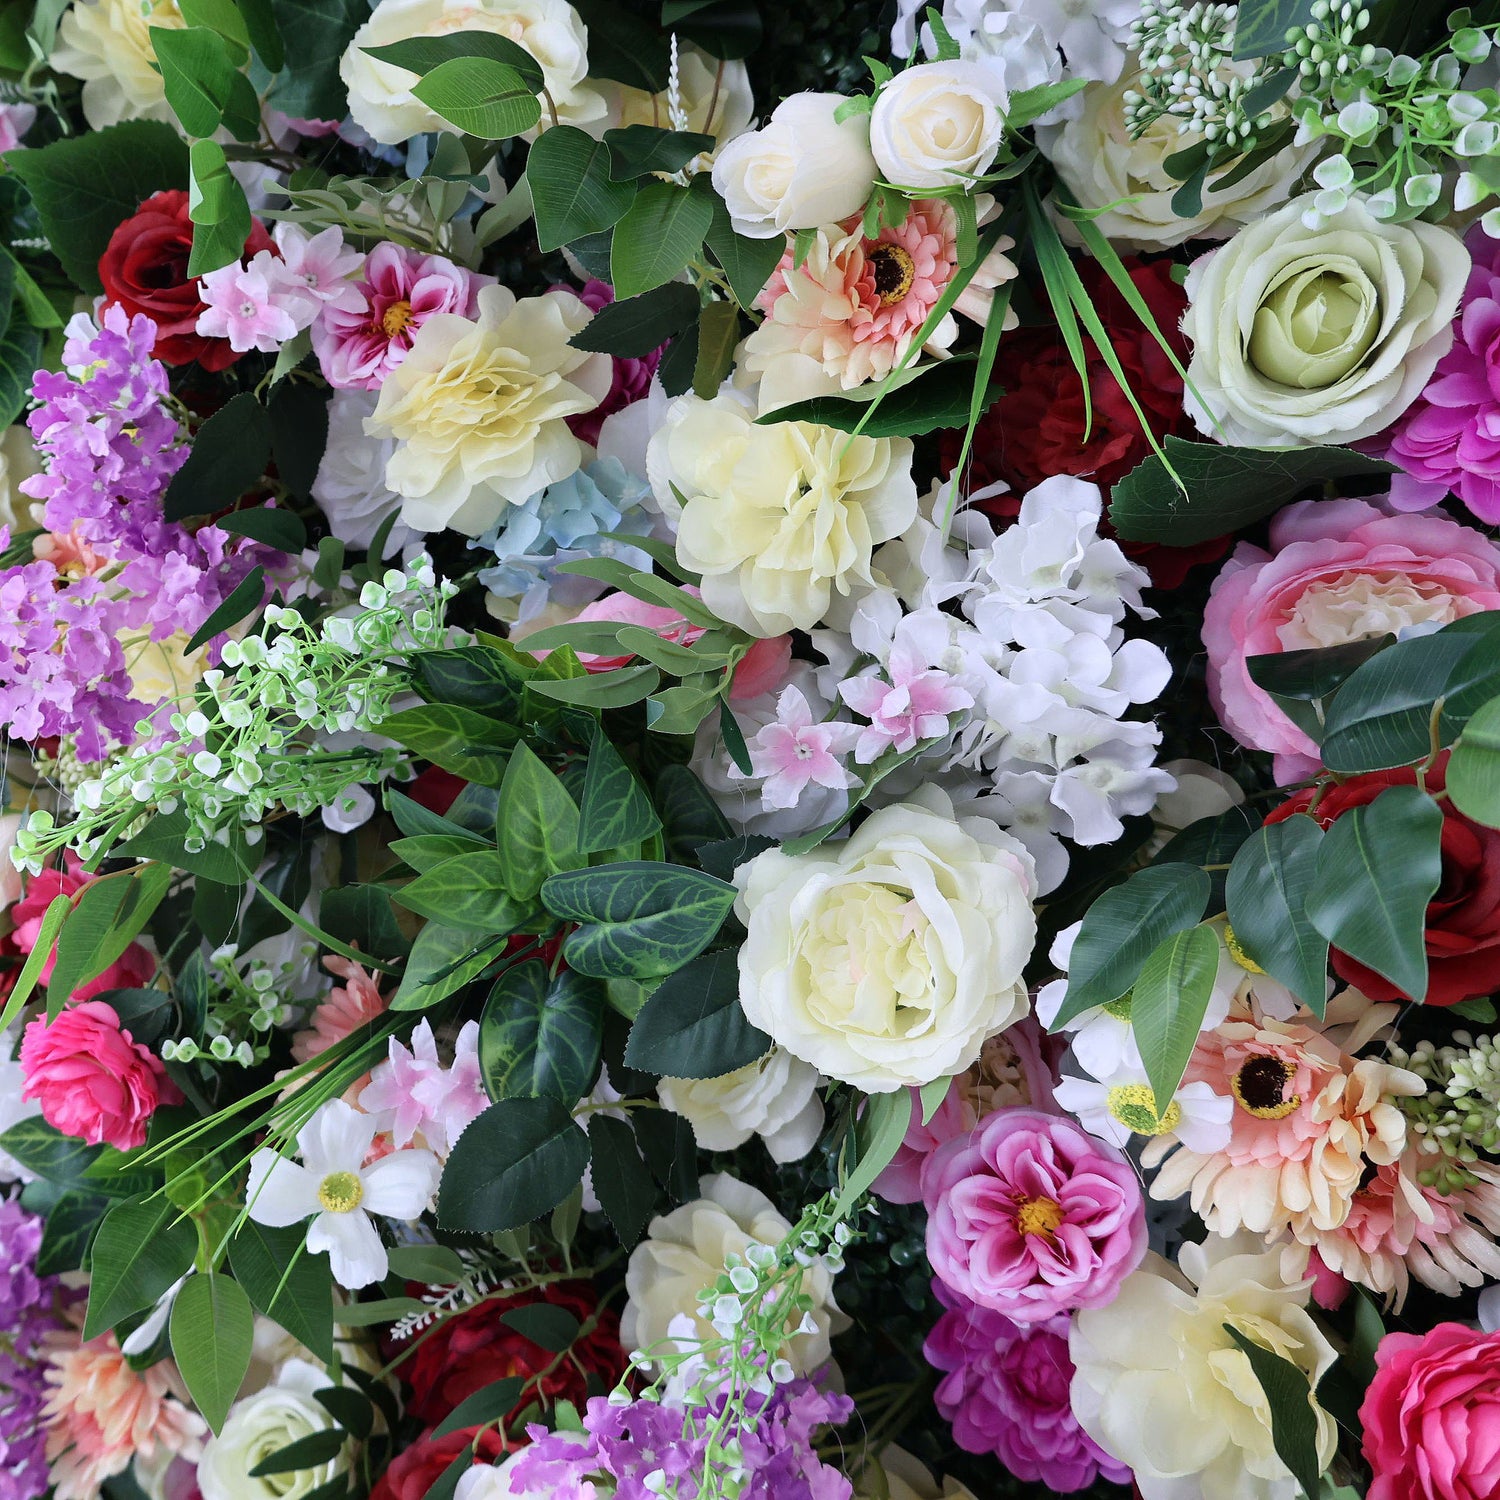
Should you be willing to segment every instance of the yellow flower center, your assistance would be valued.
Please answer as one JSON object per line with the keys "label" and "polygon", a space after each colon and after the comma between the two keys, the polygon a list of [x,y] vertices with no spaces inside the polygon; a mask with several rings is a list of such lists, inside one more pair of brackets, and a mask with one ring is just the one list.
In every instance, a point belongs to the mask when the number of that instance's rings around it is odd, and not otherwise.
{"label": "yellow flower center", "polygon": [[1241,1107],[1257,1118],[1275,1120],[1288,1116],[1298,1108],[1301,1102],[1300,1095],[1285,1097],[1287,1086],[1295,1069],[1287,1062],[1272,1055],[1258,1055],[1249,1059],[1230,1079],[1233,1097]]}
{"label": "yellow flower center", "polygon": [[1267,972],[1245,953],[1232,927],[1226,923],[1224,932],[1227,949],[1233,961],[1240,967],[1252,974],[1262,975]]}
{"label": "yellow flower center", "polygon": [[362,1183],[357,1173],[341,1171],[327,1175],[319,1185],[317,1196],[320,1204],[326,1211],[334,1213],[348,1213],[358,1208],[364,1196]]}
{"label": "yellow flower center", "polygon": [[902,300],[910,290],[914,279],[915,267],[913,259],[906,249],[893,243],[882,243],[869,253],[869,261],[873,272],[874,288],[882,306],[890,306]]}
{"label": "yellow flower center", "polygon": [[382,315],[381,326],[386,337],[393,337],[402,332],[412,321],[412,308],[410,302],[405,300],[399,300],[390,304]]}
{"label": "yellow flower center", "polygon": [[1149,1086],[1140,1083],[1112,1087],[1107,1094],[1106,1106],[1110,1114],[1134,1133],[1149,1136],[1165,1134],[1175,1129],[1182,1119],[1182,1107],[1173,1099],[1163,1114],[1157,1115],[1154,1094]]}
{"label": "yellow flower center", "polygon": [[1016,1224],[1021,1233],[1028,1235],[1038,1234],[1053,1235],[1063,1221],[1064,1213],[1059,1203],[1046,1197],[1025,1198],[1017,1205]]}

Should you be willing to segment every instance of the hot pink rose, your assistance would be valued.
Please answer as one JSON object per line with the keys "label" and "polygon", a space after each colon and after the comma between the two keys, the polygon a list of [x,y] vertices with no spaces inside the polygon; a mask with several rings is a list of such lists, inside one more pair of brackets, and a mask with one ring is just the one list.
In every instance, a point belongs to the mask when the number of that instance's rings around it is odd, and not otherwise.
{"label": "hot pink rose", "polygon": [[1366,1500],[1490,1500],[1500,1492],[1500,1334],[1487,1334],[1450,1321],[1439,1324],[1424,1335],[1389,1333],[1376,1348],[1377,1372],[1360,1407],[1364,1454],[1374,1473]]}
{"label": "hot pink rose", "polygon": [[22,1099],[39,1101],[44,1119],[60,1132],[94,1145],[107,1144],[126,1151],[145,1143],[148,1123],[160,1103],[180,1103],[182,1096],[166,1074],[162,1061],[122,1029],[116,1012],[103,1001],[89,1001],[62,1011],[50,1025],[43,1015],[33,1019],[23,1034],[19,1059],[23,1075]]}
{"label": "hot pink rose", "polygon": [[385,241],[369,254],[358,288],[363,305],[354,311],[328,306],[312,328],[313,343],[323,374],[330,384],[338,388],[378,389],[387,375],[404,361],[421,326],[432,316],[444,314],[473,317],[477,291],[494,278],[480,276],[439,255],[425,255]]}
{"label": "hot pink rose", "polygon": [[1249,657],[1349,643],[1421,625],[1440,625],[1473,613],[1500,608],[1500,548],[1478,532],[1440,515],[1388,515],[1364,500],[1305,501],[1283,510],[1270,525],[1271,553],[1242,541],[1216,580],[1206,609],[1203,637],[1209,655],[1208,683],[1211,700],[1225,727],[1247,746],[1275,752],[1279,778],[1291,781],[1317,768],[1316,746],[1251,680],[1245,663]]}
{"label": "hot pink rose", "polygon": [[1071,1119],[1018,1107],[991,1114],[971,1133],[948,1142],[932,1155],[922,1175],[923,1198],[929,1215],[926,1248],[934,1272],[948,1287],[981,1306],[1001,1312],[1017,1323],[1034,1323],[1077,1308],[1102,1306],[1112,1300],[1122,1280],[1143,1258],[1147,1240],[1143,1202],[1134,1168],[1121,1152],[1089,1135]]}

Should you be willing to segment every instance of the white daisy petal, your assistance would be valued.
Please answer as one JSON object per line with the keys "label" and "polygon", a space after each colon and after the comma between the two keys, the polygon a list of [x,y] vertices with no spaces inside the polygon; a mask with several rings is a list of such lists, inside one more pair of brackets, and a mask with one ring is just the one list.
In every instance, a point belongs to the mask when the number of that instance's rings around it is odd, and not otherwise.
{"label": "white daisy petal", "polygon": [[339,1213],[321,1212],[308,1228],[307,1248],[310,1253],[329,1252],[333,1280],[348,1290],[358,1290],[383,1279],[389,1270],[388,1254],[368,1214],[361,1211]]}
{"label": "white daisy petal", "polygon": [[435,1156],[427,1150],[413,1149],[396,1152],[378,1161],[361,1174],[364,1193],[362,1207],[368,1211],[403,1220],[414,1219],[425,1209],[437,1187],[441,1174],[441,1168]]}
{"label": "white daisy petal", "polygon": [[320,1178],[333,1172],[348,1171],[358,1173],[367,1155],[376,1130],[376,1121],[341,1099],[334,1099],[320,1107],[304,1126],[298,1136],[299,1150],[309,1169]]}
{"label": "white daisy petal", "polygon": [[302,1166],[281,1157],[273,1150],[261,1149],[252,1156],[247,1193],[249,1218],[271,1227],[286,1227],[301,1221],[319,1210],[317,1194],[319,1178]]}

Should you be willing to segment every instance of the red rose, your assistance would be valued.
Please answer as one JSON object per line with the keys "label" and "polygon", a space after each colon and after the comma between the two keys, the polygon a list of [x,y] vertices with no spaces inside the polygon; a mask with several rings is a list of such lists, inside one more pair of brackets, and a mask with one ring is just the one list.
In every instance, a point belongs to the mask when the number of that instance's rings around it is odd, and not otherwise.
{"label": "red rose", "polygon": [[[1445,1006],[1494,992],[1500,972],[1500,832],[1474,823],[1445,799],[1438,801],[1443,814],[1441,883],[1427,910],[1425,943],[1429,968],[1428,1005]],[[1327,788],[1312,815],[1325,829],[1352,807],[1368,804],[1389,786],[1416,784],[1415,769],[1407,767],[1364,774]],[[1331,954],[1335,972],[1374,1000],[1383,1001],[1411,998],[1387,980],[1336,949]],[[1310,808],[1315,791],[1306,788],[1268,815],[1267,822],[1275,822]],[[1425,774],[1426,789],[1435,792],[1445,789],[1446,753]],[[1398,860],[1402,851],[1392,850],[1390,856]]]}
{"label": "red rose", "polygon": [[[182,365],[196,360],[208,371],[219,372],[239,358],[226,339],[208,339],[196,333],[196,319],[204,309],[196,283],[187,273],[193,230],[188,213],[188,193],[180,190],[163,190],[146,200],[134,215],[117,226],[98,265],[107,303],[123,307],[129,315],[144,314],[156,322],[158,333],[153,354],[169,365]],[[259,219],[254,219],[244,250],[246,256],[271,247],[271,241]]]}
{"label": "red rose", "polygon": [[[970,489],[1004,481],[1013,492],[980,503],[979,508],[996,517],[1014,518],[1023,494],[1045,479],[1060,473],[1088,478],[1106,490],[1153,451],[1131,405],[1093,340],[1084,335],[1093,425],[1089,426],[1083,386],[1054,320],[1045,325],[1017,330],[1001,339],[995,370],[1006,391],[978,423],[970,456]],[[1097,264],[1089,260],[1079,265],[1080,275],[1133,391],[1156,437],[1191,435],[1193,428],[1182,407],[1183,381],[1154,337]],[[1127,259],[1125,265],[1160,329],[1184,364],[1189,354],[1179,327],[1187,296],[1172,278],[1170,262]],[[1229,538],[1181,548],[1126,542],[1124,550],[1150,569],[1158,586],[1175,587],[1193,564],[1222,556]],[[963,433],[945,433],[941,460],[948,471],[956,463]]]}
{"label": "red rose", "polygon": [[[597,1313],[598,1322],[591,1332],[575,1341],[568,1355],[540,1382],[540,1393],[549,1400],[566,1399],[582,1410],[589,1393],[587,1375],[595,1374],[606,1389],[614,1385],[624,1368],[617,1314],[599,1307],[593,1288],[584,1282],[554,1283],[542,1289],[494,1297],[443,1323],[438,1331],[423,1341],[403,1368],[411,1389],[407,1410],[424,1422],[436,1424],[473,1393],[507,1376],[531,1377],[548,1368],[558,1358],[502,1321],[502,1313],[543,1300],[571,1312],[582,1325]],[[535,1386],[517,1404],[518,1409],[536,1398]]]}
{"label": "red rose", "polygon": [[[369,1500],[421,1500],[444,1471],[481,1430],[477,1426],[455,1430],[437,1439],[426,1433],[393,1460],[371,1492]],[[478,1439],[473,1463],[493,1464],[511,1450],[504,1436],[494,1427],[488,1427]]]}

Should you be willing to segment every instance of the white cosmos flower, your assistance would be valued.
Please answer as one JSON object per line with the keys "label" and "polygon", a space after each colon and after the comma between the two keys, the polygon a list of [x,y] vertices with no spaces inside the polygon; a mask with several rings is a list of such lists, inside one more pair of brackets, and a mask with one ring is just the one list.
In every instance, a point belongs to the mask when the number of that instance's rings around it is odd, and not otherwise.
{"label": "white cosmos flower", "polygon": [[1153,1091],[1142,1064],[1123,1066],[1097,1080],[1065,1076],[1053,1091],[1057,1104],[1074,1116],[1089,1133],[1122,1149],[1134,1134],[1172,1137],[1192,1150],[1210,1154],[1227,1146],[1235,1104],[1232,1097],[1216,1094],[1207,1082],[1181,1084],[1164,1112],[1157,1116]]}
{"label": "white cosmos flower", "polygon": [[328,1250],[334,1281],[352,1291],[381,1280],[388,1272],[388,1255],[370,1215],[377,1214],[400,1220],[413,1220],[425,1210],[442,1173],[436,1157],[428,1150],[400,1149],[366,1167],[365,1161],[376,1131],[376,1121],[338,1098],[321,1105],[297,1135],[301,1166],[266,1148],[256,1152],[251,1162],[248,1212],[252,1219],[272,1227],[286,1227],[314,1215],[306,1236],[309,1253]]}

